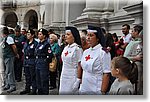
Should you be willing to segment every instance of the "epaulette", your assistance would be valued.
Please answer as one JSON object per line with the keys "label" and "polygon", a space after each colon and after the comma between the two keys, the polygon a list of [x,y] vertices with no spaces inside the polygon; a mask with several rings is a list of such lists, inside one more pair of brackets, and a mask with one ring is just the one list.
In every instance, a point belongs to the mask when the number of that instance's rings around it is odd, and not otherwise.
{"label": "epaulette", "polygon": [[104,47],[101,49],[107,53],[109,52],[107,48]]}

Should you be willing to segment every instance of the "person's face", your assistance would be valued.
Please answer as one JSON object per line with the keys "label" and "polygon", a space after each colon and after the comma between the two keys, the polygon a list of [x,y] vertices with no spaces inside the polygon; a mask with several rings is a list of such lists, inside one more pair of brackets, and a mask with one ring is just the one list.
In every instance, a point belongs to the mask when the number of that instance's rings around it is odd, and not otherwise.
{"label": "person's face", "polygon": [[69,44],[75,43],[74,42],[74,38],[71,32],[66,32],[65,37],[65,41]]}
{"label": "person's face", "polygon": [[18,36],[20,35],[20,31],[18,29],[16,32],[15,30],[15,35]]}
{"label": "person's face", "polygon": [[113,77],[117,77],[118,73],[118,69],[116,69],[113,62],[111,62],[111,73]]}
{"label": "person's face", "polygon": [[27,33],[27,39],[29,40],[33,38],[33,34],[32,36],[31,33]]}
{"label": "person's face", "polygon": [[26,35],[26,31],[24,30],[23,30],[20,32],[24,35]]}
{"label": "person's face", "polygon": [[82,46],[86,45],[86,38],[85,37],[81,37],[81,40]]}
{"label": "person's face", "polygon": [[112,36],[114,37],[112,37],[114,41],[116,41],[116,37]]}
{"label": "person's face", "polygon": [[45,39],[45,35],[42,34],[42,32],[38,32],[38,36],[39,40],[41,40]]}
{"label": "person's face", "polygon": [[139,36],[138,32],[134,30],[134,29],[133,27],[132,32],[131,34],[133,38],[137,38]]}
{"label": "person's face", "polygon": [[65,40],[65,35],[62,35],[62,40]]}
{"label": "person's face", "polygon": [[91,48],[92,47],[93,47],[97,45],[99,41],[99,40],[94,33],[88,32],[87,35],[87,42]]}
{"label": "person's face", "polygon": [[122,29],[122,33],[126,35],[129,33],[129,29],[127,29],[127,26],[123,26]]}
{"label": "person's face", "polygon": [[82,46],[86,45],[86,36],[84,36],[84,35],[81,31],[80,35]]}
{"label": "person's face", "polygon": [[50,44],[53,44],[55,40],[54,39],[53,37],[50,37]]}

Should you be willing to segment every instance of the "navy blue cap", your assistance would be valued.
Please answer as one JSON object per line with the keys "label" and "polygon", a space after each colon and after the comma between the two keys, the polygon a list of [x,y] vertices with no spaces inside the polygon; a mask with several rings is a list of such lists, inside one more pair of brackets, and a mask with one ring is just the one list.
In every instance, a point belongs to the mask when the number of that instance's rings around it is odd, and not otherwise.
{"label": "navy blue cap", "polygon": [[100,27],[96,27],[94,26],[88,25],[88,29],[87,32],[93,32],[99,40],[99,43],[103,46],[101,47],[105,47],[106,43],[105,45],[105,38],[101,28]]}
{"label": "navy blue cap", "polygon": [[35,33],[35,31],[31,29],[30,28],[27,32],[27,33],[31,33],[31,35],[34,35]]}
{"label": "navy blue cap", "polygon": [[38,30],[38,32],[42,32],[43,35],[47,35],[45,36],[48,37],[48,31],[46,29],[42,28]]}
{"label": "navy blue cap", "polygon": [[66,28],[65,26],[66,31],[71,31],[72,34],[75,40],[75,44],[76,43],[81,46],[81,41],[80,37],[79,32],[77,29],[77,28],[71,26],[67,26]]}

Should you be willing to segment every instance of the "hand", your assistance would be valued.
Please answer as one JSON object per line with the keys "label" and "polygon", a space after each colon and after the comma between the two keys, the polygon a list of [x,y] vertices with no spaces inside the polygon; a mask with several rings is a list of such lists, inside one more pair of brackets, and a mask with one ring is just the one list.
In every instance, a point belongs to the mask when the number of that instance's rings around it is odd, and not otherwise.
{"label": "hand", "polygon": [[76,92],[78,89],[80,85],[81,79],[77,78],[74,84],[73,85],[73,92]]}
{"label": "hand", "polygon": [[19,59],[19,54],[18,55],[17,53],[15,57]]}
{"label": "hand", "polygon": [[135,61],[140,61],[144,58],[143,57],[142,55],[138,55],[136,56],[135,57]]}

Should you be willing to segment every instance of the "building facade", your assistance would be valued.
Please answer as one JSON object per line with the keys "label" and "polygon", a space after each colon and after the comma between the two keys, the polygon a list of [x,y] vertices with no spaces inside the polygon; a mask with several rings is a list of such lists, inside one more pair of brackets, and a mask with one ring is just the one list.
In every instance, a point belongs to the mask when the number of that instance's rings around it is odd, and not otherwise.
{"label": "building facade", "polygon": [[1,6],[0,13],[0,19],[1,17],[0,23],[1,25],[5,25],[14,28],[17,24],[21,26],[21,28],[30,29],[28,28],[38,29],[42,27],[46,28],[47,29],[53,29],[58,33],[63,33],[64,29],[64,27],[69,25],[74,26],[75,26],[80,30],[87,29],[87,25],[93,25],[105,28],[107,32],[113,33],[115,32],[119,35],[121,35],[121,26],[126,23],[130,25],[131,27],[137,24],[143,25],[143,4],[142,0],[81,0],[77,1],[71,0],[1,0],[0,2]]}

